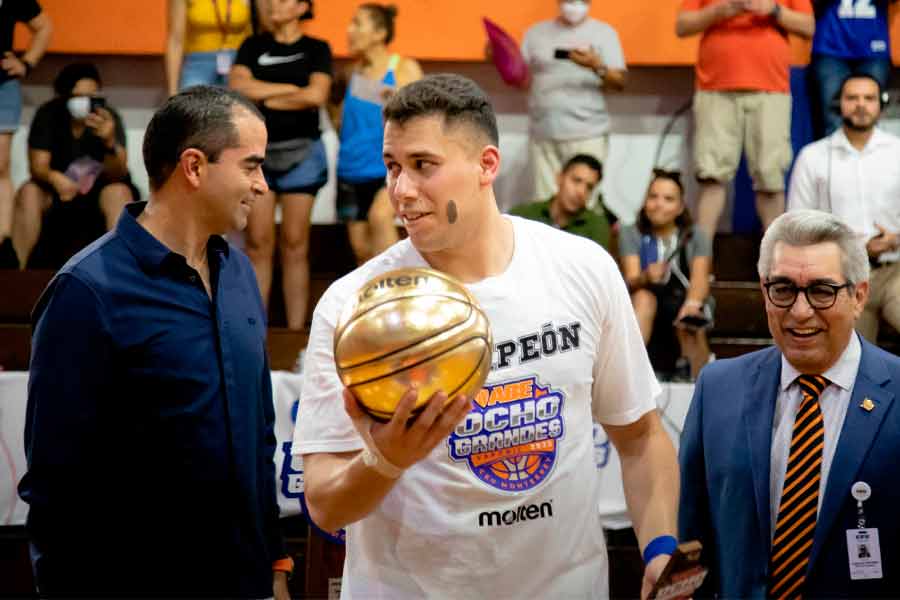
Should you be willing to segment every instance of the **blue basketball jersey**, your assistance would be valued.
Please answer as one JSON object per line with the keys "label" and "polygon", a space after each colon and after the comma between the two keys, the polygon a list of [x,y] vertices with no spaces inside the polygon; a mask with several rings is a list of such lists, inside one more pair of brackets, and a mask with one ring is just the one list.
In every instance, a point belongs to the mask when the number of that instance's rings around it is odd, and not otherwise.
{"label": "blue basketball jersey", "polygon": [[812,53],[849,59],[884,58],[889,56],[890,50],[888,19],[888,0],[833,0],[817,19],[815,35],[813,41]]}

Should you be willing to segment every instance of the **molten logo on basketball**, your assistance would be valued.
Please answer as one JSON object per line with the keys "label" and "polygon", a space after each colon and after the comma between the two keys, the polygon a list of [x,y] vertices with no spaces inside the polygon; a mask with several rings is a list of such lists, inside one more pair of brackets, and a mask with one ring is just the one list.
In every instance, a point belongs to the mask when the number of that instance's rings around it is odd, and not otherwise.
{"label": "molten logo on basketball", "polygon": [[448,438],[450,457],[455,461],[466,461],[478,479],[492,487],[509,493],[533,489],[548,477],[556,462],[558,440],[564,436],[564,426],[561,414],[564,398],[563,393],[539,385],[534,377],[484,386],[475,397],[472,410]]}

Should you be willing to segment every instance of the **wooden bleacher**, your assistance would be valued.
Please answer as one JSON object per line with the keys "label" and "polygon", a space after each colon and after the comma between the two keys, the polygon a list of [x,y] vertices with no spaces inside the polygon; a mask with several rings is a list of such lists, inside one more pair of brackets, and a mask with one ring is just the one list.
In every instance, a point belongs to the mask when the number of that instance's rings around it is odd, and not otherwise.
{"label": "wooden bleacher", "polygon": [[773,343],[767,325],[764,301],[760,288],[756,267],[760,239],[760,235],[718,234],[715,239],[713,252],[715,281],[711,284],[711,293],[716,301],[715,325],[709,336],[711,351],[719,358],[733,357],[763,348]]}
{"label": "wooden bleacher", "polygon": [[[715,328],[710,332],[710,347],[718,358],[732,357],[770,345],[772,341],[767,326],[763,297],[759,287],[756,270],[759,242],[759,235],[718,234],[714,244],[714,272],[717,278],[710,288],[716,300]],[[8,370],[27,370],[30,347],[30,312],[41,292],[52,276],[51,271],[0,271],[0,357],[0,366]],[[310,313],[331,282],[354,268],[355,262],[344,227],[336,224],[317,224],[312,227],[310,256],[311,266],[311,284]],[[308,341],[308,329],[298,333],[287,330],[280,281],[281,275],[276,263],[275,278],[269,312],[269,329],[268,344],[271,366],[274,370],[289,370],[294,366],[298,352]],[[878,344],[894,352],[900,351],[900,335],[884,322]]]}
{"label": "wooden bleacher", "polygon": [[[30,351],[30,313],[42,291],[53,276],[53,271],[0,271],[0,320],[0,367],[6,370],[27,370]],[[355,262],[343,225],[314,225],[311,232],[311,285],[310,314],[321,296],[332,282],[355,267]],[[276,265],[271,304],[269,312],[269,330],[268,343],[271,367],[276,370],[288,370],[293,367],[299,350],[306,345],[308,329],[298,334],[286,329],[283,298],[281,294],[281,274]]]}

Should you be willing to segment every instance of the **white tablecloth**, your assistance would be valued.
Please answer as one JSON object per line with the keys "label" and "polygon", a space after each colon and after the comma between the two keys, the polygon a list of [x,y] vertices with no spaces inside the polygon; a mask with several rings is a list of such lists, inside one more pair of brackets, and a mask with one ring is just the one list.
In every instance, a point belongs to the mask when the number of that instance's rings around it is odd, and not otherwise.
{"label": "white tablecloth", "polygon": [[[0,372],[0,526],[24,524],[28,507],[18,498],[16,487],[25,470],[24,443],[23,439],[26,409],[28,373],[24,372]],[[276,416],[275,432],[278,443],[275,456],[278,499],[282,517],[302,514],[303,473],[301,460],[291,456],[291,443],[294,424],[300,399],[302,375],[277,371],[272,373],[273,397]],[[599,507],[606,527],[617,528],[629,526],[621,480],[621,469],[618,457],[602,428],[595,424],[594,437],[598,471],[602,481],[602,496]],[[658,403],[665,427],[676,446],[693,391],[692,384],[665,384]]]}

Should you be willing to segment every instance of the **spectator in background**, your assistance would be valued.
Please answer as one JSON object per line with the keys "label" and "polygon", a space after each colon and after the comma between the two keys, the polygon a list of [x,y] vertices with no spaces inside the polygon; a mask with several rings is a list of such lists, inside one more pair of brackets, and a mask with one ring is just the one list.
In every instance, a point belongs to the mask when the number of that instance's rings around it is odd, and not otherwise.
{"label": "spectator in background", "polygon": [[263,298],[268,303],[271,288],[273,267],[276,202],[281,204],[282,214],[280,237],[284,295],[288,329],[301,330],[306,322],[309,288],[308,250],[311,213],[316,193],[327,182],[328,168],[325,149],[320,137],[319,108],[325,105],[329,96],[332,77],[332,54],[327,42],[304,34],[304,22],[313,16],[312,2],[305,0],[271,0],[270,20],[272,31],[252,36],[241,45],[229,78],[230,86],[261,106],[268,130],[268,141],[264,171],[270,191],[253,206],[246,232],[246,250],[253,263]]}
{"label": "spectator in background", "polygon": [[238,47],[252,33],[253,0],[168,0],[168,32],[165,55],[165,64],[168,96],[191,86],[202,84],[225,86]]}
{"label": "spectator in background", "polygon": [[125,131],[120,117],[101,95],[101,78],[93,63],[73,63],[64,67],[54,81],[55,97],[40,107],[32,120],[28,141],[28,149],[31,177],[16,193],[13,242],[22,267],[27,264],[40,237],[42,250],[32,266],[57,268],[79,249],[113,227],[124,206],[139,196],[128,173]]}
{"label": "spectator in background", "polygon": [[[684,201],[684,193],[679,173],[655,170],[636,224],[622,228],[619,243],[621,265],[645,344],[651,345],[651,339],[659,340],[659,345],[670,346],[673,330],[682,356],[676,364],[676,373],[680,378],[689,375],[695,379],[709,359],[709,348],[705,331],[713,319],[709,302],[712,245],[710,239],[701,228],[693,223]],[[650,352],[656,368],[660,370],[657,356]]]}
{"label": "spectator in background", "polygon": [[900,196],[900,139],[877,127],[882,103],[882,89],[878,81],[869,74],[853,74],[844,80],[840,88],[840,110],[844,125],[828,137],[808,145],[801,150],[794,167],[789,189],[789,210],[809,208],[830,212],[844,221],[865,240],[872,267],[868,300],[856,324],[857,330],[872,343],[876,342],[879,326],[879,318],[883,318],[896,329],[900,329],[900,214],[897,207]]}
{"label": "spectator in background", "polygon": [[549,200],[530,203],[517,206],[510,211],[511,214],[542,222],[573,234],[591,239],[605,248],[609,248],[610,223],[607,215],[587,208],[587,203],[593,191],[602,179],[602,165],[595,157],[584,154],[577,154],[566,161],[561,171],[557,176],[558,190]]}
{"label": "spectator in background", "polygon": [[[18,268],[19,263],[12,241],[12,227],[14,208],[14,193],[10,173],[10,152],[13,135],[19,125],[22,108],[21,90],[19,80],[27,76],[42,58],[49,44],[52,28],[50,19],[35,0],[18,0],[13,2],[0,3],[0,53],[4,54],[0,62],[0,268]],[[13,52],[13,34],[16,22],[25,23],[32,34],[29,48],[19,56]]]}
{"label": "spectator in background", "polygon": [[842,117],[837,103],[841,82],[852,73],[865,73],[877,80],[882,89],[887,89],[891,66],[888,14],[889,5],[898,0],[812,0],[816,18],[816,31],[813,39],[812,54],[807,72],[809,76],[809,92],[815,140],[829,135],[841,126]]}
{"label": "spectator in background", "polygon": [[606,159],[608,148],[609,117],[604,96],[605,91],[624,89],[627,68],[617,32],[608,24],[588,17],[590,2],[583,0],[559,0],[559,16],[555,19],[537,23],[526,32],[522,46],[522,54],[529,67],[530,78],[522,87],[529,90],[530,154],[534,178],[534,198],[548,198],[556,192],[557,177],[566,159],[580,153],[592,155],[602,162]]}
{"label": "spectator in background", "polygon": [[683,0],[675,31],[680,38],[702,33],[696,67],[696,90],[694,98],[695,134],[694,146],[696,175],[700,185],[697,222],[710,238],[714,236],[726,199],[726,186],[736,173],[743,149],[746,155],[756,197],[756,209],[765,228],[784,211],[784,177],[792,156],[790,136],[791,100],[789,77],[790,51],[787,34],[792,33],[805,37],[812,37],[815,26],[810,0]]}
{"label": "spectator in background", "polygon": [[332,89],[330,108],[333,122],[340,132],[340,147],[337,166],[338,185],[337,206],[338,217],[347,223],[349,239],[358,263],[362,263],[384,250],[398,240],[395,217],[385,186],[386,169],[382,157],[383,126],[381,113],[383,105],[396,89],[422,77],[422,71],[417,61],[391,53],[386,49],[394,38],[397,9],[393,6],[367,2],[358,8],[348,29],[348,47],[355,61],[339,74]]}

